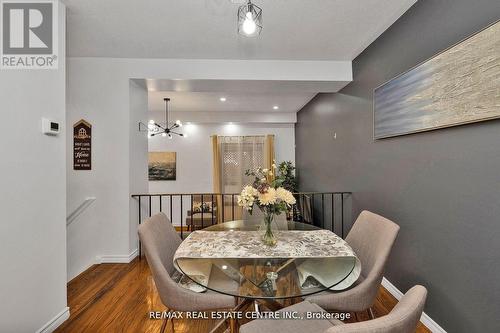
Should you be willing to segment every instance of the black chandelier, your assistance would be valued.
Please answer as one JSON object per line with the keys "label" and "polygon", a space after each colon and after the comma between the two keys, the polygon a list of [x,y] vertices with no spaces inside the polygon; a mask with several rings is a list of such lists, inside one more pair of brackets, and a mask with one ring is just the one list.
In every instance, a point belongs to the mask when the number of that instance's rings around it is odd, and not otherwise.
{"label": "black chandelier", "polygon": [[[172,140],[173,134],[178,136],[185,137],[185,135],[174,130],[183,126],[181,120],[176,120],[173,124],[169,123],[168,103],[170,100],[170,98],[164,98],[165,104],[165,124],[160,124],[154,121],[155,120],[150,120],[147,126],[148,137],[153,137],[159,135],[163,137],[167,137]],[[144,123],[139,123],[139,129],[141,132],[141,126]]]}

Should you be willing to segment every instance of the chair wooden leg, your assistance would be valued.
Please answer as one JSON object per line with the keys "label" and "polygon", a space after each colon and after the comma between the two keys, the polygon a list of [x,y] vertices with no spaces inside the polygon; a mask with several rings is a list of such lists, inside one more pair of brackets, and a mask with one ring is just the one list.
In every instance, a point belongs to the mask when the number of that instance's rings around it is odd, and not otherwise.
{"label": "chair wooden leg", "polygon": [[163,321],[160,331],[160,333],[164,333],[169,319],[168,318],[167,316]]}
{"label": "chair wooden leg", "polygon": [[236,319],[232,318],[229,319],[230,333],[236,333],[238,332],[237,328],[237,324]]}
{"label": "chair wooden leg", "polygon": [[371,307],[367,310],[368,312],[368,316],[369,314],[370,319],[372,319],[372,320],[376,318],[372,307]]}

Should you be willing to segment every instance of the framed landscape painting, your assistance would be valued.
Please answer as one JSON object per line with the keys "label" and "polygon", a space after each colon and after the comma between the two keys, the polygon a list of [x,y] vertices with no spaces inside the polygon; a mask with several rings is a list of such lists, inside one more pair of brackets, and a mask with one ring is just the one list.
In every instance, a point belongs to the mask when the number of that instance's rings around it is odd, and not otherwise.
{"label": "framed landscape painting", "polygon": [[374,102],[374,139],[378,139],[426,131],[493,119],[500,118],[500,24],[498,20],[493,24],[404,73],[375,89],[373,98]]}
{"label": "framed landscape painting", "polygon": [[176,152],[149,152],[148,170],[149,176],[149,181],[161,181],[176,180]]}

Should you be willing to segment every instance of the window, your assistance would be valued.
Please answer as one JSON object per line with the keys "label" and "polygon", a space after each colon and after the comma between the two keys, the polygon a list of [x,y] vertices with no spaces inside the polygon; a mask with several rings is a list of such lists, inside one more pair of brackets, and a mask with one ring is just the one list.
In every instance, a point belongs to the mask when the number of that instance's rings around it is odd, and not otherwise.
{"label": "window", "polygon": [[254,180],[244,174],[247,169],[254,169],[260,167],[265,167],[266,163],[265,158],[265,136],[230,136],[230,137],[220,137],[221,165],[221,189],[223,193],[236,193],[240,192],[243,186]]}

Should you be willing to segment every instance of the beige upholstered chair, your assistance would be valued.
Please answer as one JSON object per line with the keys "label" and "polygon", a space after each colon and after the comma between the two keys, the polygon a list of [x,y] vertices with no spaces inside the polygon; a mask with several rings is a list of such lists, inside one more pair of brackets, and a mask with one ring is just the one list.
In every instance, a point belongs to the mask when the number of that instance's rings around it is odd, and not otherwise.
{"label": "beige upholstered chair", "polygon": [[[239,331],[242,333],[261,333],[265,332],[282,333],[372,333],[414,333],[420,317],[422,313],[428,291],[423,286],[415,286],[407,292],[396,306],[388,315],[375,319],[357,323],[345,324],[337,320],[273,320],[255,320],[242,326]],[[281,310],[279,311],[294,311],[304,314],[308,312],[321,312],[325,311],[315,304],[305,301],[303,302]]]}
{"label": "beige upholstered chair", "polygon": [[[182,241],[175,229],[164,213],[160,213],[153,216],[140,225],[138,228],[139,237],[143,245],[146,257],[162,303],[171,311],[205,311],[217,309],[232,309],[235,305],[236,300],[234,297],[212,292],[208,290],[204,293],[197,293],[186,289],[178,285],[171,277],[175,270],[173,263],[173,259],[175,252]],[[217,268],[213,267],[209,280],[209,285],[220,283],[232,283],[234,288],[238,288],[238,284],[227,277]],[[166,328],[167,320],[163,324],[161,333]]]}
{"label": "beige upholstered chair", "polygon": [[357,255],[361,262],[361,274],[359,279],[354,286],[347,290],[342,292],[334,293],[328,292],[316,294],[306,298],[309,302],[314,303],[327,310],[331,311],[336,310],[357,312],[369,310],[369,315],[373,319],[374,315],[371,309],[373,304],[381,282],[385,265],[399,230],[399,226],[387,219],[383,217],[367,211],[363,211],[359,216],[353,226],[346,238],[347,243],[351,246]]}

